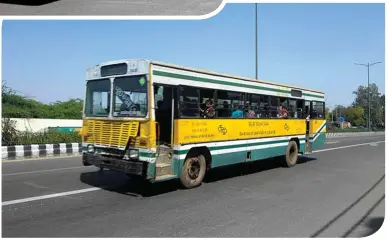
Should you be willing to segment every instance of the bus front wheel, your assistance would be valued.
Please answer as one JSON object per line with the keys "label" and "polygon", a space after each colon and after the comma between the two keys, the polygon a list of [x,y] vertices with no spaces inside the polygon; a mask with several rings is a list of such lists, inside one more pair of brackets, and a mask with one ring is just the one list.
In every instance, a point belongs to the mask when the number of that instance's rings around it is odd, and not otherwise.
{"label": "bus front wheel", "polygon": [[296,165],[298,158],[298,146],[296,142],[294,141],[290,141],[287,147],[286,153],[285,156],[285,163],[286,167],[292,167]]}
{"label": "bus front wheel", "polygon": [[185,188],[193,188],[199,186],[204,178],[206,171],[206,161],[204,156],[202,155],[198,155],[200,156],[195,156],[187,158],[181,171],[180,178],[180,180],[182,184]]}

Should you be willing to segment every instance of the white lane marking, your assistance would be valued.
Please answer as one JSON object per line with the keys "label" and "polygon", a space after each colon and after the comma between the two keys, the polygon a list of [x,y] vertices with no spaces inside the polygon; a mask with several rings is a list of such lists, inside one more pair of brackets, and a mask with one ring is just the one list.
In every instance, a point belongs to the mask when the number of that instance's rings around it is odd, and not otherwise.
{"label": "white lane marking", "polygon": [[[64,192],[53,194],[45,195],[34,197],[27,198],[14,200],[3,202],[2,201],[2,206],[12,205],[15,204],[29,202],[39,200],[64,196],[72,195],[89,192],[101,190],[101,188],[94,187],[92,188],[88,188],[79,190]],[[332,148],[325,149],[314,151],[314,153],[319,152],[331,151],[341,149],[354,147],[367,145],[374,144],[383,143],[386,141],[380,141],[376,142],[371,142],[359,144],[344,146]]]}
{"label": "white lane marking", "polygon": [[326,142],[326,144],[334,144],[339,142],[337,141],[333,141],[329,142]]}
{"label": "white lane marking", "polygon": [[81,155],[74,155],[70,156],[49,156],[41,158],[31,158],[23,159],[7,160],[3,160],[0,162],[5,163],[15,163],[27,161],[31,161],[48,160],[56,160],[72,158],[79,158],[83,156]]}
{"label": "white lane marking", "polygon": [[35,171],[21,172],[14,173],[2,174],[3,178],[5,176],[10,176],[21,175],[30,174],[46,172],[58,171],[65,170],[76,169],[81,168],[85,168],[89,166],[78,166],[76,167],[59,168],[55,169],[39,170]]}
{"label": "white lane marking", "polygon": [[88,188],[79,190],[64,192],[46,195],[39,196],[35,197],[26,198],[2,202],[2,206],[4,206],[22,203],[34,201],[39,200],[47,199],[52,198],[65,196],[72,195],[89,192],[101,190],[101,188],[94,187],[92,188]]}
{"label": "white lane marking", "polygon": [[375,144],[383,143],[386,141],[378,141],[376,142],[371,142],[358,144],[352,145],[343,146],[331,148],[324,149],[318,150],[313,151],[313,153],[315,153],[329,151],[341,149],[350,148],[355,147],[368,145]]}

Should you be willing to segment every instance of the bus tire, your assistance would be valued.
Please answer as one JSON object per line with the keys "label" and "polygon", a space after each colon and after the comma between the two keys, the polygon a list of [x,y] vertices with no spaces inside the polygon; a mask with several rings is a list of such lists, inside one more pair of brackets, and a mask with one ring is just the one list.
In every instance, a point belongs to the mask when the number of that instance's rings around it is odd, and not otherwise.
{"label": "bus tire", "polygon": [[180,175],[180,181],[183,186],[184,187],[188,189],[191,188],[198,187],[202,182],[204,178],[206,171],[206,161],[204,156],[203,155],[199,155],[197,156],[193,156],[186,159]]}
{"label": "bus tire", "polygon": [[285,166],[290,168],[291,167],[295,166],[297,162],[298,158],[298,152],[299,152],[297,143],[294,141],[290,141],[287,147],[287,148],[285,156]]}

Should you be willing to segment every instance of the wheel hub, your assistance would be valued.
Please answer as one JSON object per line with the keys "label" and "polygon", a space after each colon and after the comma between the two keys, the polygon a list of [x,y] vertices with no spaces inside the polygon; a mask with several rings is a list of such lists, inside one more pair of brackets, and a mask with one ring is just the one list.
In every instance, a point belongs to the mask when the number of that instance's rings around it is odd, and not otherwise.
{"label": "wheel hub", "polygon": [[199,160],[195,158],[194,158],[190,160],[189,165],[190,163],[188,170],[188,174],[191,179],[195,179],[198,178],[200,170],[200,167]]}

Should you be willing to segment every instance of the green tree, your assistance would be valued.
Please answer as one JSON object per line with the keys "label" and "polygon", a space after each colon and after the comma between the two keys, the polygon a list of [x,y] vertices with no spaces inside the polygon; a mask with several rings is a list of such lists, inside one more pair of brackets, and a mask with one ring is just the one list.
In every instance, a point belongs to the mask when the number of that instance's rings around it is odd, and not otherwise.
{"label": "green tree", "polygon": [[326,119],[327,121],[331,121],[332,119],[332,112],[330,112],[330,110],[327,106],[325,109],[325,113]]}
{"label": "green tree", "polygon": [[51,104],[52,109],[56,112],[58,117],[62,118],[71,119],[80,119],[82,118],[83,100],[82,100],[78,98],[76,99],[71,99],[67,101],[63,102],[58,101],[54,103]]}
{"label": "green tree", "polygon": [[354,125],[358,126],[362,126],[364,125],[366,121],[365,118],[365,114],[364,109],[360,106],[356,106],[352,107],[349,107],[345,110],[344,115],[345,119]]}
{"label": "green tree", "polygon": [[41,118],[64,119],[81,119],[82,117],[83,100],[79,99],[71,99],[67,101],[62,102],[58,101],[54,103],[46,104],[18,95],[16,91],[6,86],[6,85],[3,81],[2,88],[2,114],[3,118]]}
{"label": "green tree", "polygon": [[381,95],[380,98],[381,110],[382,114],[382,121],[385,126],[385,94]]}
{"label": "green tree", "polygon": [[346,110],[348,108],[342,105],[336,105],[334,109],[332,111],[333,116],[334,114],[333,119],[335,121],[337,121],[338,118],[344,115],[344,113]]}
{"label": "green tree", "polygon": [[[383,113],[381,107],[381,96],[378,90],[378,88],[376,84],[372,83],[369,88],[370,98],[371,114],[370,112],[371,118],[371,126],[374,126],[379,125],[382,123]],[[356,95],[355,101],[353,102],[353,106],[361,106],[364,110],[366,116],[365,119],[367,119],[368,113],[368,87],[363,86],[359,86],[357,90],[352,93]]]}

